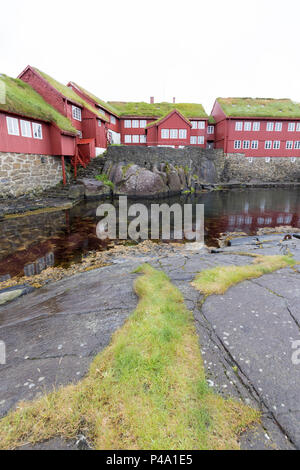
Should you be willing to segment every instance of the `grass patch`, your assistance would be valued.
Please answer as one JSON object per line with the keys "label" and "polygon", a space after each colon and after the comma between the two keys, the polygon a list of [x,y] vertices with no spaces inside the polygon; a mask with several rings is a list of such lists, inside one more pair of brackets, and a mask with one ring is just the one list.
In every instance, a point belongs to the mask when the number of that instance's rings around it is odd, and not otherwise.
{"label": "grass patch", "polygon": [[294,266],[295,262],[291,256],[283,256],[277,255],[275,256],[256,256],[254,260],[253,264],[240,266],[218,266],[214,268],[205,270],[199,273],[192,284],[193,286],[203,294],[207,296],[215,294],[223,294],[231,287],[245,280],[250,279],[258,278],[265,274],[271,273],[280,269],[290,266]]}
{"label": "grass patch", "polygon": [[114,183],[110,180],[106,174],[96,175],[95,178],[98,182],[99,181],[103,182],[104,185],[110,187],[112,189],[114,189]]}
{"label": "grass patch", "polygon": [[288,99],[255,98],[218,98],[217,100],[223,110],[227,116],[238,117],[242,116],[249,117],[295,117],[300,118],[300,104]]}
{"label": "grass patch", "polygon": [[193,103],[177,103],[175,104],[166,102],[154,103],[154,104],[143,102],[124,102],[110,101],[109,104],[115,108],[120,116],[142,116],[147,117],[160,118],[169,114],[172,110],[176,109],[187,119],[200,117],[201,118],[207,118],[208,116],[205,111],[201,104]]}
{"label": "grass patch", "polygon": [[213,393],[207,385],[192,314],[185,307],[181,293],[170,282],[165,274],[145,264],[138,271],[142,275],[135,281],[135,290],[140,299],[136,310],[121,329],[114,335],[110,346],[96,357],[86,378],[77,384],[64,387],[34,402],[19,404],[17,411],[12,412],[0,421],[0,449],[11,449],[25,443],[34,443],[56,436],[74,438],[83,432],[96,449],[144,449],[148,450],[233,449],[238,449],[238,434],[251,424],[259,420],[259,413],[238,402],[227,400]]}

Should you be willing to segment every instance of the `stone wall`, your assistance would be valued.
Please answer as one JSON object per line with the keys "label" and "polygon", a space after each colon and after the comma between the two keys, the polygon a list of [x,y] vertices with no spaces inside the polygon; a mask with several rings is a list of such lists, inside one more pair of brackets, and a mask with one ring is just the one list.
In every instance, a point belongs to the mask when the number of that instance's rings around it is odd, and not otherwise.
{"label": "stone wall", "polygon": [[6,153],[0,152],[0,197],[12,196],[16,197],[36,191],[43,190],[54,186],[61,182],[62,178],[62,171],[61,158],[59,157],[28,154]]}

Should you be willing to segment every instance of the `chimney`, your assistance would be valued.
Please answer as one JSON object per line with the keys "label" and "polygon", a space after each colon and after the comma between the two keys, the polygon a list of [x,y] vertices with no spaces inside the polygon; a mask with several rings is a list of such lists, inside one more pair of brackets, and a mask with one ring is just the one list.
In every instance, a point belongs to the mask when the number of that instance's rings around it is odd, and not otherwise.
{"label": "chimney", "polygon": [[173,104],[177,103],[176,102],[176,98],[174,96],[173,98]]}
{"label": "chimney", "polygon": [[154,104],[154,97],[150,97],[150,104]]}

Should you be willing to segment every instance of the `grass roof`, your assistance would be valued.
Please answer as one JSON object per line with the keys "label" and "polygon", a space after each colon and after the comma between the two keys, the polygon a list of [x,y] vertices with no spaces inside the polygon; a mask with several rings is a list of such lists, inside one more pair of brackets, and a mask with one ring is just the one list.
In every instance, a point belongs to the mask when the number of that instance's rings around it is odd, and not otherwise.
{"label": "grass roof", "polygon": [[70,120],[56,110],[41,97],[31,86],[19,79],[14,79],[4,75],[0,75],[0,79],[5,85],[5,103],[0,105],[0,110],[21,115],[26,117],[55,123],[61,130],[76,134],[77,132]]}
{"label": "grass roof", "polygon": [[117,116],[118,116],[118,111],[111,105],[103,100],[102,100],[93,94],[82,87],[73,82],[70,83],[72,84],[89,97],[104,109],[108,112]]}
{"label": "grass roof", "polygon": [[205,111],[201,104],[191,103],[176,103],[176,104],[164,102],[151,104],[144,102],[124,102],[110,101],[109,104],[113,106],[118,112],[121,117],[126,116],[149,117],[160,118],[166,115],[174,109],[177,109],[182,115],[188,119],[193,118],[207,118],[208,116]]}
{"label": "grass roof", "polygon": [[281,117],[300,118],[300,104],[288,99],[255,98],[218,98],[217,101],[226,115],[230,117],[238,117],[242,116],[249,117],[270,117],[279,118]]}
{"label": "grass roof", "polygon": [[45,73],[36,68],[33,69],[40,74],[45,80],[67,99],[84,107],[101,119],[108,120],[103,114],[99,113],[96,108],[83,99],[70,88],[57,81]]}

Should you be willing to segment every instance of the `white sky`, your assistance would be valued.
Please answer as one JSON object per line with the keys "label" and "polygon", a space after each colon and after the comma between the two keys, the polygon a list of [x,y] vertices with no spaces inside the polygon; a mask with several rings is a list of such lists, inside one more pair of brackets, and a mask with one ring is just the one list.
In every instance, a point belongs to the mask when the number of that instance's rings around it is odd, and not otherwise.
{"label": "white sky", "polygon": [[15,77],[29,64],[39,68],[63,83],[73,80],[105,100],[148,101],[150,96],[154,96],[156,101],[165,100],[170,102],[175,95],[177,102],[201,102],[209,114],[216,96],[289,97],[300,102],[300,55],[299,48],[300,0],[147,0],[72,0],[53,0],[48,2],[40,0],[13,0],[0,3],[0,72]]}

